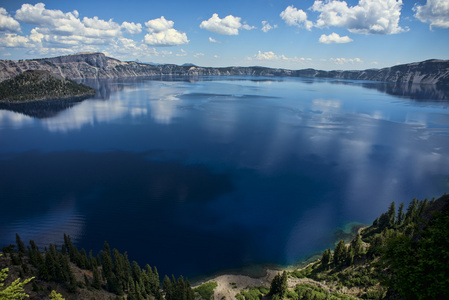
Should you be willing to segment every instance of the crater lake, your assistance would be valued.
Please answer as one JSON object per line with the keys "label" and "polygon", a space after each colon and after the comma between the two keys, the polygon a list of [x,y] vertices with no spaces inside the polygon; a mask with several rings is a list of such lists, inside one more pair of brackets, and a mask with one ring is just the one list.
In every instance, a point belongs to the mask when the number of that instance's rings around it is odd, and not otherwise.
{"label": "crater lake", "polygon": [[150,78],[83,81],[97,90],[96,96],[82,102],[50,106],[26,105],[0,111],[0,247],[14,243],[17,232],[24,241],[34,240],[41,248],[51,243],[62,244],[65,232],[79,248],[92,249],[95,256],[102,249],[104,240],[121,252],[127,251],[130,259],[157,267],[160,274],[203,278],[221,272],[240,272],[256,274],[265,266],[289,266],[332,246],[354,224],[369,224],[393,202],[407,204],[415,197],[420,199],[437,197],[449,191],[449,111],[448,92],[432,86],[399,86],[383,83],[316,79],[241,77],[212,77],[208,78]]}

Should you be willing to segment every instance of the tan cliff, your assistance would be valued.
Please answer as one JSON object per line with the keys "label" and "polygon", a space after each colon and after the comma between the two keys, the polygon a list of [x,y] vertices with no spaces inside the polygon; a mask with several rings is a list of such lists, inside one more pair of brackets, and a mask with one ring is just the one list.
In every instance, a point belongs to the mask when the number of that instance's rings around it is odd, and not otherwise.
{"label": "tan cliff", "polygon": [[133,62],[124,62],[106,56],[102,53],[79,53],[79,54],[49,58],[13,61],[9,60],[0,60],[0,81],[9,79],[28,70],[47,70],[68,79],[76,80],[83,79],[94,79],[157,76],[255,76],[278,77],[300,77],[379,81],[401,84],[431,84],[449,88],[449,60],[433,60],[394,66],[389,68],[354,71],[324,71],[312,69],[292,70],[261,67],[225,67],[219,68],[190,66],[180,66],[171,64],[155,65]]}

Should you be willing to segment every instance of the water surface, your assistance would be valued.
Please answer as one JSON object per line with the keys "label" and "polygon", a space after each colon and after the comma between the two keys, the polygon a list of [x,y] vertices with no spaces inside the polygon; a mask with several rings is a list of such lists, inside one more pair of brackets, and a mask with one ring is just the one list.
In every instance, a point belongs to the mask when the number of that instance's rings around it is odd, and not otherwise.
{"label": "water surface", "polygon": [[381,83],[289,78],[220,78],[157,80],[142,79],[86,82],[97,89],[97,97],[42,113],[34,108],[0,111],[0,242],[2,246],[14,242],[16,231],[25,240],[34,239],[38,244],[61,243],[63,233],[69,234],[78,246],[99,251],[106,239],[113,248],[128,252],[130,258],[144,264],[156,265],[161,273],[189,276],[207,276],[220,271],[266,264],[288,265],[333,245],[336,231],[350,222],[371,223],[392,201],[409,203],[412,198],[436,197],[449,190],[449,112],[446,92],[430,87],[396,87]]}

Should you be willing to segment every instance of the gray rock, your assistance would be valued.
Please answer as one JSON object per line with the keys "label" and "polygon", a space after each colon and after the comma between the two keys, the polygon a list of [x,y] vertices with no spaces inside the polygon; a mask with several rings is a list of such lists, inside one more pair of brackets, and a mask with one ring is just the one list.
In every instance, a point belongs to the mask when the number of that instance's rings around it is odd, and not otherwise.
{"label": "gray rock", "polygon": [[449,60],[427,60],[422,62],[399,65],[390,68],[347,71],[326,71],[311,69],[293,70],[269,68],[256,66],[252,67],[232,67],[218,68],[200,67],[189,65],[180,66],[171,64],[159,65],[153,65],[134,62],[123,62],[113,58],[107,57],[102,53],[82,53],[73,55],[50,58],[14,61],[8,60],[0,60],[0,81],[9,79],[27,70],[46,70],[72,80],[81,79],[121,78],[128,77],[155,76],[263,76],[326,78],[391,82],[401,84],[431,84],[445,87],[449,87]]}

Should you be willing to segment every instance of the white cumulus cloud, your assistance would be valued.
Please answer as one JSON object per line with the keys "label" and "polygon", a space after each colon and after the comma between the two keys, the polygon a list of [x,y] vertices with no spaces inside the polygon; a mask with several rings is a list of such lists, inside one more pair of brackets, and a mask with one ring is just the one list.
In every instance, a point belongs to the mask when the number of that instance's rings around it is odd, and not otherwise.
{"label": "white cumulus cloud", "polygon": [[146,27],[147,25],[147,30],[151,33],[158,33],[166,31],[174,27],[174,22],[170,20],[166,20],[164,16],[160,16],[162,17],[145,22]]}
{"label": "white cumulus cloud", "polygon": [[287,25],[291,26],[295,26],[302,27],[310,31],[313,26],[313,22],[309,20],[308,19],[306,12],[300,9],[299,10],[292,5],[290,6],[289,6],[280,14],[281,18],[285,21]]}
{"label": "white cumulus cloud", "polygon": [[21,28],[19,23],[15,19],[10,16],[4,8],[0,8],[0,32],[8,32],[15,33],[20,32]]}
{"label": "white cumulus cloud", "polygon": [[23,48],[28,46],[29,40],[28,38],[12,33],[7,33],[0,35],[0,47],[14,48],[18,47]]}
{"label": "white cumulus cloud", "polygon": [[186,34],[178,31],[173,28],[174,22],[170,20],[166,20],[163,15],[159,18],[155,19],[145,22],[145,24],[149,33],[145,35],[144,42],[147,44],[157,46],[173,46],[178,45],[187,44],[189,41]]}
{"label": "white cumulus cloud", "polygon": [[430,24],[430,27],[449,28],[449,0],[427,0],[426,4],[421,6],[417,4],[414,8],[415,13],[415,17],[422,22]]}
{"label": "white cumulus cloud", "polygon": [[76,11],[65,13],[59,10],[49,10],[45,8],[45,4],[41,3],[37,3],[36,5],[24,4],[16,11],[15,18],[20,21],[25,23],[39,26],[39,28],[46,29],[52,33],[58,35],[83,34],[84,26],[79,18],[78,12]]}
{"label": "white cumulus cloud", "polygon": [[348,6],[347,1],[330,0],[326,1],[315,1],[310,10],[320,13],[315,26],[321,28],[333,26],[345,28],[351,32],[363,34],[394,34],[406,31],[406,29],[400,27],[399,22],[403,3],[402,0],[360,0],[356,6]]}
{"label": "white cumulus cloud", "polygon": [[352,39],[347,36],[342,36],[342,37],[336,33],[331,33],[333,34],[327,35],[327,36],[323,34],[319,39],[319,42],[322,43],[326,44],[337,43],[348,43],[353,41]]}
{"label": "white cumulus cloud", "polygon": [[261,30],[266,33],[267,32],[273,29],[277,28],[277,25],[273,25],[273,26],[268,23],[268,21],[262,21],[262,26]]}
{"label": "white cumulus cloud", "polygon": [[[132,34],[140,33],[142,25],[133,23],[125,22],[120,25],[112,20],[104,20],[94,16],[93,18],[85,17],[81,20],[78,11],[66,12],[59,10],[46,9],[44,3],[38,3],[34,5],[28,4],[24,4],[16,11],[15,18],[20,21],[27,24],[36,25],[31,31],[29,39],[34,42],[36,47],[44,49],[36,53],[46,53],[51,50],[45,49],[62,48],[66,48],[67,52],[77,51],[99,50],[92,45],[111,45],[123,37],[123,31]],[[66,52],[62,50],[58,52]]]}
{"label": "white cumulus cloud", "polygon": [[[101,51],[110,52],[120,55],[125,52],[136,57],[139,54],[152,53],[146,44],[142,42],[138,42],[124,37],[125,34],[139,34],[142,30],[143,24],[125,21],[121,24],[116,23],[112,19],[106,20],[100,19],[98,16],[81,18],[78,11],[64,12],[60,10],[46,9],[44,3],[38,3],[34,5],[28,4],[24,4],[15,12],[15,19],[23,23],[28,24],[35,25],[26,38],[28,38],[29,47],[33,46],[29,53],[42,54],[58,54],[58,55],[89,51]],[[153,44],[169,44],[179,38],[176,31],[172,28],[173,24],[171,23],[171,30],[164,32],[153,38]],[[25,41],[22,36],[21,43]],[[14,39],[18,42],[18,37]],[[146,42],[150,39],[146,37]],[[11,36],[8,40],[12,40]]]}
{"label": "white cumulus cloud", "polygon": [[141,32],[142,30],[142,25],[139,23],[135,24],[134,22],[128,22],[124,21],[121,26],[121,28],[125,29],[128,33],[133,34],[137,34]]}
{"label": "white cumulus cloud", "polygon": [[219,18],[218,14],[214,13],[210,19],[201,22],[200,28],[205,29],[218,34],[229,35],[238,35],[240,29],[250,30],[256,28],[247,24],[241,24],[241,17],[236,17],[229,15],[222,19]]}

